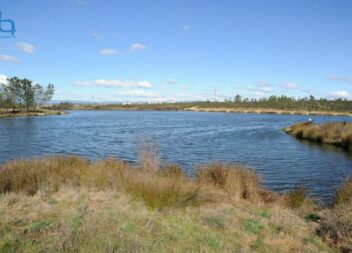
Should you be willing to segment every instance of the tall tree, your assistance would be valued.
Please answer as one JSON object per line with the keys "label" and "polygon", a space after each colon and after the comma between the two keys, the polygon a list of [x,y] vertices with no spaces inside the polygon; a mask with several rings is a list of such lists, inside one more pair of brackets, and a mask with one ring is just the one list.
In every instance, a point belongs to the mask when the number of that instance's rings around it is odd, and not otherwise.
{"label": "tall tree", "polygon": [[22,79],[21,82],[22,92],[23,96],[22,94],[23,99],[26,104],[26,108],[28,112],[31,105],[32,106],[34,102],[34,90],[32,86],[32,81],[28,79]]}
{"label": "tall tree", "polygon": [[44,98],[44,92],[43,88],[40,84],[36,84],[33,88],[34,98],[34,102],[36,106],[37,106],[43,102]]}
{"label": "tall tree", "polygon": [[15,110],[17,101],[20,101],[20,105],[21,103],[21,98],[20,100],[21,94],[21,86],[20,81],[17,77],[7,78],[7,85],[5,89],[5,93],[6,92],[10,103],[14,113]]}
{"label": "tall tree", "polygon": [[44,100],[45,102],[49,102],[52,98],[55,92],[55,89],[53,84],[48,84],[48,85],[44,93]]}

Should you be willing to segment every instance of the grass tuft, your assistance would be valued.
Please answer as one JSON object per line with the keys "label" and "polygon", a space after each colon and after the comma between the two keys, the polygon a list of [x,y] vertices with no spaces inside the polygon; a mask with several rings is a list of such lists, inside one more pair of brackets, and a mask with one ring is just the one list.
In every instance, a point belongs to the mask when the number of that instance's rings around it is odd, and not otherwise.
{"label": "grass tuft", "polygon": [[341,185],[337,190],[334,197],[334,203],[335,205],[346,204],[350,202],[352,202],[352,178],[350,177],[344,180],[344,181]]}
{"label": "grass tuft", "polygon": [[215,164],[205,165],[199,167],[197,177],[200,184],[210,184],[222,190],[233,199],[259,200],[262,189],[261,181],[257,174],[252,170],[240,166],[234,165],[225,165],[221,163],[213,163]]}
{"label": "grass tuft", "polygon": [[346,122],[332,122],[320,124],[315,124],[312,122],[301,122],[289,127],[283,129],[285,132],[290,134],[297,138],[310,140],[312,141],[319,142],[341,146],[348,149],[352,147],[352,123]]}

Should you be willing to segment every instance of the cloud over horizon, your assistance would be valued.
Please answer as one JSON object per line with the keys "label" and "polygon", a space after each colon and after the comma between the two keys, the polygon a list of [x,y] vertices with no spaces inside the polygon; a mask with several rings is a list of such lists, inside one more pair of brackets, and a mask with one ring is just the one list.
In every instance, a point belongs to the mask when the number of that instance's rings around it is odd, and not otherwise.
{"label": "cloud over horizon", "polygon": [[157,95],[156,93],[142,90],[126,90],[128,91],[123,91],[116,93],[119,95],[130,97],[148,98],[152,98],[157,97]]}
{"label": "cloud over horizon", "polygon": [[9,78],[5,75],[0,74],[0,84],[7,84],[7,78]]}
{"label": "cloud over horizon", "polygon": [[343,90],[336,90],[338,91],[334,91],[330,93],[330,96],[333,98],[341,98],[345,99],[346,97],[346,99],[350,97],[349,93],[347,91]]}
{"label": "cloud over horizon", "polygon": [[352,84],[352,76],[333,76],[329,77],[329,80],[335,81],[339,81],[346,82]]}
{"label": "cloud over horizon", "polygon": [[145,80],[135,81],[128,81],[117,79],[113,79],[109,80],[105,79],[98,79],[92,82],[86,81],[81,81],[77,80],[72,83],[76,86],[90,86],[112,88],[112,87],[131,88],[139,88],[148,89],[153,87],[151,83]]}

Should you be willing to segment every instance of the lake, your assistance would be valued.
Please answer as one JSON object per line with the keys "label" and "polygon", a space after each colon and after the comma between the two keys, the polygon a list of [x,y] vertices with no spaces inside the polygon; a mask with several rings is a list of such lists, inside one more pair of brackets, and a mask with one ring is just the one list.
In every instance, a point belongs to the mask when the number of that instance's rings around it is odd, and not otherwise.
{"label": "lake", "polygon": [[216,161],[234,162],[246,165],[257,170],[262,177],[266,186],[276,191],[286,191],[302,184],[309,188],[312,195],[325,201],[330,199],[336,186],[340,183],[343,176],[352,174],[352,153],[333,146],[315,144],[308,142],[303,142],[283,133],[282,128],[300,121],[306,121],[311,117],[314,122],[337,121],[352,121],[350,117],[290,115],[190,112],[128,111],[70,111],[68,115],[38,117],[0,118],[0,164],[10,159],[27,158],[45,155],[70,154],[76,154],[91,159],[96,159],[110,157],[117,157],[127,161],[137,162],[139,150],[143,142],[150,142],[157,147],[162,160],[182,165],[188,174],[193,175],[196,165]]}

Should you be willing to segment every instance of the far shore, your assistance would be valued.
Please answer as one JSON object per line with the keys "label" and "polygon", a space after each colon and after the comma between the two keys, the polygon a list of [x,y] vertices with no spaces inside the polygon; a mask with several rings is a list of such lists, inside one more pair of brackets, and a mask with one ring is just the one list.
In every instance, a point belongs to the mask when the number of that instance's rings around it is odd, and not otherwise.
{"label": "far shore", "polygon": [[67,113],[65,111],[57,110],[37,109],[39,110],[31,111],[21,111],[23,112],[18,111],[12,112],[13,111],[5,112],[0,112],[0,118],[16,117],[20,117],[37,116],[41,116],[58,115],[62,115]]}
{"label": "far shore", "polygon": [[300,111],[292,110],[294,111],[282,110],[273,109],[253,108],[235,108],[237,109],[231,108],[201,108],[193,107],[191,108],[187,108],[183,110],[187,111],[206,112],[217,112],[242,113],[263,114],[269,114],[290,115],[321,115],[334,116],[352,116],[352,113],[340,112],[317,111]]}
{"label": "far shore", "polygon": [[225,108],[227,107],[219,108],[206,108],[192,107],[188,108],[170,107],[157,107],[159,108],[151,107],[147,107],[135,105],[135,106],[128,107],[121,105],[120,107],[119,105],[107,107],[105,106],[93,105],[83,106],[79,105],[70,108],[70,110],[104,110],[109,111],[113,110],[122,111],[181,111],[204,112],[221,112],[234,113],[257,114],[266,114],[289,115],[301,115],[324,116],[346,116],[351,117],[352,113],[345,112],[329,111],[317,111],[295,110],[284,110],[264,108]]}

